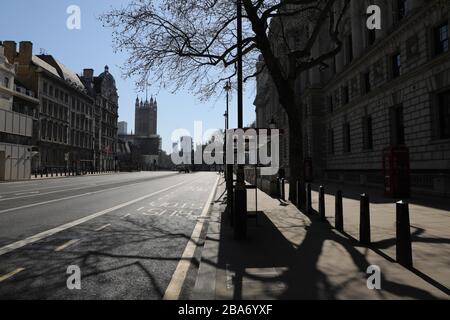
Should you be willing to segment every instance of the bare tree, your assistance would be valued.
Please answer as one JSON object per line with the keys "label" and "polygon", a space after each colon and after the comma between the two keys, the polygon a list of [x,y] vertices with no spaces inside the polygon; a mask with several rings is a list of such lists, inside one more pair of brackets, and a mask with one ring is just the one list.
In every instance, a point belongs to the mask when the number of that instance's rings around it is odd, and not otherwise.
{"label": "bare tree", "polygon": [[[222,88],[223,81],[234,78],[237,58],[236,25],[236,0],[133,0],[130,4],[124,7],[112,10],[101,17],[105,25],[114,28],[114,38],[116,49],[129,51],[129,58],[125,67],[126,75],[137,76],[144,85],[150,76],[151,81],[175,90],[186,86],[202,98],[208,98]],[[295,200],[295,184],[297,180],[304,186],[304,179],[301,165],[303,160],[302,131],[299,124],[302,123],[302,105],[296,98],[296,83],[301,73],[318,66],[326,66],[327,61],[341,50],[340,25],[351,0],[241,0],[244,9],[243,34],[244,76],[246,80],[256,77],[260,72],[268,72],[277,90],[280,103],[287,115],[289,124],[290,192],[290,199]],[[329,40],[329,50],[314,56],[312,50],[320,34],[326,34]],[[263,66],[259,68],[255,67],[261,56],[263,60]],[[305,194],[301,191],[300,200],[304,203]],[[291,41],[294,32],[299,41]],[[307,25],[306,29],[297,28]]]}

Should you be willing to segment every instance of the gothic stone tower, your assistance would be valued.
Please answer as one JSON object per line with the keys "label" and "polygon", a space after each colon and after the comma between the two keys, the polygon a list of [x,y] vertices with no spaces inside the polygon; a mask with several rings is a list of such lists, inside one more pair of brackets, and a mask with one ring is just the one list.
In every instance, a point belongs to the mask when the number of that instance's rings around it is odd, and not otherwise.
{"label": "gothic stone tower", "polygon": [[152,98],[148,102],[148,100],[144,102],[138,98],[136,99],[135,110],[135,135],[139,137],[149,137],[157,134],[157,101]]}

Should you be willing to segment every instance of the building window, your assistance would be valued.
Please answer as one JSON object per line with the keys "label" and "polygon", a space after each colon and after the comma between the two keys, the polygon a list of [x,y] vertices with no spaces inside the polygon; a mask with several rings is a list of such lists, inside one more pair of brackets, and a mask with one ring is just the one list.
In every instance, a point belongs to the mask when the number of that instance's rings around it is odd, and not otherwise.
{"label": "building window", "polygon": [[446,91],[438,95],[438,108],[437,113],[439,124],[439,133],[438,137],[441,139],[450,139],[450,91]]}
{"label": "building window", "polygon": [[[376,39],[376,30],[374,29],[367,29],[366,27],[366,41],[367,47],[369,47],[373,45],[375,43]],[[366,17],[369,18],[369,16]]]}
{"label": "building window", "polygon": [[363,138],[363,148],[366,150],[372,150],[373,148],[373,136],[372,121],[372,117],[370,116],[366,116],[362,118]]}
{"label": "building window", "polygon": [[406,17],[407,13],[407,1],[409,0],[398,0],[397,2],[397,6],[398,14],[397,16],[398,20],[401,20]]}
{"label": "building window", "polygon": [[349,86],[347,85],[342,87],[342,104],[344,105],[349,103],[349,95],[350,97],[349,90]]}
{"label": "building window", "polygon": [[404,145],[405,143],[404,126],[403,107],[404,106],[401,105],[390,108],[390,118],[389,116],[390,122],[390,129],[391,145],[395,146],[400,145]]}
{"label": "building window", "polygon": [[53,88],[53,86],[50,85],[49,90],[49,95],[52,96],[53,96],[53,91],[54,93]]}
{"label": "building window", "polygon": [[335,154],[334,136],[334,131],[333,129],[329,129],[328,132],[328,150],[329,154]]}
{"label": "building window", "polygon": [[351,34],[346,37],[346,55],[347,63],[351,63],[352,62],[354,57],[353,54],[353,41],[352,36]]}
{"label": "building window", "polygon": [[349,123],[345,123],[343,126],[343,142],[344,152],[346,153],[350,153],[351,151],[351,130],[350,125]]}
{"label": "building window", "polygon": [[334,112],[333,99],[333,95],[329,95],[328,98],[328,105],[329,113],[333,113]]}
{"label": "building window", "polygon": [[361,74],[360,84],[361,88],[361,92],[365,94],[369,93],[371,90],[370,71],[368,71]]}
{"label": "building window", "polygon": [[435,28],[434,32],[435,38],[435,54],[437,55],[445,53],[449,51],[449,28],[448,23],[447,23]]}
{"label": "building window", "polygon": [[401,54],[399,53],[397,53],[392,56],[392,74],[393,78],[396,78],[400,76],[401,74]]}
{"label": "building window", "polygon": [[48,104],[46,99],[43,99],[42,104],[42,113],[47,114],[47,104]]}
{"label": "building window", "polygon": [[10,79],[7,77],[6,78],[5,76],[4,81],[3,83],[4,87],[9,88]]}
{"label": "building window", "polygon": [[44,82],[43,85],[43,92],[46,94],[48,94],[48,86],[47,82]]}

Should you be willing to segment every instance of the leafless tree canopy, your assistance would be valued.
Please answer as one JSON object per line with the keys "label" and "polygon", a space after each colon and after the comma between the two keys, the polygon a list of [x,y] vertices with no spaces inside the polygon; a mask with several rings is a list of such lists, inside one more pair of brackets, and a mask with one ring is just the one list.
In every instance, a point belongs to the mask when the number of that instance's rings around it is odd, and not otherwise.
{"label": "leafless tree canopy", "polygon": [[[114,29],[115,47],[119,50],[126,50],[130,56],[124,69],[127,76],[137,76],[141,85],[149,79],[151,83],[174,89],[187,86],[201,97],[208,97],[221,87],[224,80],[232,78],[235,73],[236,51],[236,0],[133,0],[125,7],[114,9],[100,17],[104,24]],[[244,19],[243,51],[244,55],[244,77],[249,79],[255,76],[255,66],[260,56],[264,59],[265,65],[275,82],[295,80],[301,72],[319,64],[323,64],[340,50],[339,25],[348,4],[348,0],[336,10],[335,2],[343,2],[338,0],[242,0]],[[326,30],[329,38],[329,52],[316,57],[311,54],[311,50],[320,32]],[[309,28],[298,28],[300,24]]]}

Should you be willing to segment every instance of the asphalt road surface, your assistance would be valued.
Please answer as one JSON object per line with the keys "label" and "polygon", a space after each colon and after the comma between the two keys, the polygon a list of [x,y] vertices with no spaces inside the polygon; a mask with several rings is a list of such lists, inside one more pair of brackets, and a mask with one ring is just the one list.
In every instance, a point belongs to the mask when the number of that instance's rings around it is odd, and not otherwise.
{"label": "asphalt road surface", "polygon": [[[217,177],[216,173],[179,174],[174,172],[147,172],[95,176],[75,177],[0,184],[0,299],[160,299],[170,297],[188,298],[195,281],[196,272],[195,263],[183,263],[179,261],[194,261],[199,254],[201,243],[193,243],[193,234],[203,229],[206,214]],[[67,283],[73,284],[74,267],[80,270],[81,289],[69,289]],[[189,245],[196,250],[186,256]]]}

